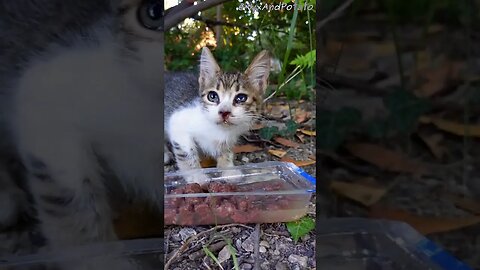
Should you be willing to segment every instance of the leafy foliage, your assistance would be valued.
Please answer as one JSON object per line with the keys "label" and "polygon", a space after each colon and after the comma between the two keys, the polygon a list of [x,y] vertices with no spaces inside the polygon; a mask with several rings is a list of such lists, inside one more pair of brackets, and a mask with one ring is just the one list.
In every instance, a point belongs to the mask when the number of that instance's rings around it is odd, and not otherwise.
{"label": "leafy foliage", "polygon": [[[294,13],[293,9],[273,10],[260,10],[256,12],[241,9],[240,6],[246,4],[245,0],[225,2],[221,7],[221,32],[219,40],[215,33],[217,26],[211,21],[217,21],[216,7],[201,12],[199,20],[189,20],[165,33],[166,70],[197,70],[200,48],[204,46],[210,47],[220,65],[227,71],[244,70],[255,55],[263,49],[269,50],[277,61],[270,77],[270,84],[275,88],[283,83],[286,88],[282,91],[277,91],[277,94],[286,94],[290,98],[311,98],[313,95],[315,51],[315,39],[313,35],[313,24],[315,17],[315,11],[298,10],[295,22],[293,18]],[[295,76],[286,84],[282,74],[289,74],[297,67],[309,69],[309,73],[303,71]],[[277,5],[279,1],[269,0],[252,0],[247,2],[250,6],[270,4]],[[299,4],[306,2],[311,5],[315,6],[315,1],[309,0],[302,0]],[[296,34],[291,36],[291,42],[287,42],[292,28]],[[284,2],[292,4],[290,0]]]}
{"label": "leafy foliage", "polygon": [[294,136],[298,127],[298,125],[295,121],[291,120],[288,120],[285,124],[286,128],[280,129],[276,126],[271,126],[263,127],[263,128],[259,130],[259,134],[262,139],[267,140],[271,140],[274,136],[290,137]]}
{"label": "leafy foliage", "polygon": [[309,217],[304,217],[299,220],[291,222],[286,223],[287,228],[291,235],[294,241],[297,243],[298,239],[312,231],[315,227],[315,221],[313,218]]}

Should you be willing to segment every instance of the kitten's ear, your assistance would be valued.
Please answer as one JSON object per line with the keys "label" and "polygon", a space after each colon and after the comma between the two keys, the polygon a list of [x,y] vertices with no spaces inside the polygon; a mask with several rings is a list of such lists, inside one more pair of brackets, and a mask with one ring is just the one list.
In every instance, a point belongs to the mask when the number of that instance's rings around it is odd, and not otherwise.
{"label": "kitten's ear", "polygon": [[262,95],[264,94],[268,83],[268,79],[270,71],[270,64],[271,58],[270,54],[267,50],[263,50],[254,58],[252,62],[246,70],[245,73],[247,76],[251,86],[258,92]]}
{"label": "kitten's ear", "polygon": [[199,82],[200,88],[202,89],[210,82],[215,78],[220,71],[220,68],[217,63],[209,49],[207,47],[203,47],[200,59],[200,63]]}

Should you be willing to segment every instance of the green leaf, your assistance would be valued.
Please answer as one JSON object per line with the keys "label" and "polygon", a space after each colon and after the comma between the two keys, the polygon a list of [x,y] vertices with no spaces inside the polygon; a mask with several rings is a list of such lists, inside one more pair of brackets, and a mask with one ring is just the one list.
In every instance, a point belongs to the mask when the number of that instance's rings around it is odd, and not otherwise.
{"label": "green leaf", "polygon": [[386,107],[389,111],[389,115],[387,121],[391,127],[397,131],[404,133],[408,133],[414,128],[418,118],[425,113],[429,111],[431,107],[429,102],[424,99],[418,98],[410,92],[403,90],[396,90],[389,95],[384,98],[384,103]]}
{"label": "green leaf", "polygon": [[286,123],[286,128],[281,130],[281,135],[285,137],[290,137],[294,135],[295,135],[296,131],[298,127],[298,124],[293,120],[288,120]]}
{"label": "green leaf", "polygon": [[360,111],[354,108],[344,107],[339,110],[334,112],[325,110],[319,112],[317,119],[317,136],[319,144],[317,146],[323,149],[329,150],[333,150],[342,144],[349,132],[351,132],[357,124],[361,121],[362,117]]}
{"label": "green leaf", "polygon": [[316,50],[311,50],[313,51],[310,51],[304,55],[297,55],[297,57],[289,63],[292,65],[296,65],[302,67],[302,68],[311,67],[315,65],[316,57]]}
{"label": "green leaf", "polygon": [[259,134],[262,139],[267,140],[271,140],[275,135],[279,135],[279,131],[278,127],[274,126],[269,126],[271,127],[264,127],[259,130]]}
{"label": "green leaf", "polygon": [[312,231],[315,227],[315,221],[313,218],[309,217],[304,217],[299,220],[291,222],[287,222],[286,224],[287,228],[291,235],[294,241],[297,242],[299,238],[307,234]]}

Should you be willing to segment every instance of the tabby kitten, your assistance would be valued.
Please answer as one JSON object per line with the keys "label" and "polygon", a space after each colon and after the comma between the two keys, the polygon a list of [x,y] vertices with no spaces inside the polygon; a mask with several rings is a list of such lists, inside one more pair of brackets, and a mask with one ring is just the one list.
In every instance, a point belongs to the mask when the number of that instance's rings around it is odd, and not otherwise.
{"label": "tabby kitten", "polygon": [[[58,249],[68,246],[117,239],[112,222],[115,199],[124,201],[130,198],[144,198],[156,205],[163,205],[161,180],[163,176],[162,155],[163,128],[160,124],[163,120],[162,70],[163,66],[163,35],[161,28],[163,21],[163,1],[157,0],[0,0],[0,103],[0,139],[9,138],[11,153],[0,153],[0,157],[11,155],[19,158],[26,170],[27,186],[32,195],[39,226],[49,248]],[[27,200],[21,196],[9,196],[9,192],[19,190],[11,185],[3,185],[0,189],[1,213],[0,222],[11,224],[17,216],[13,212],[24,207],[20,205]],[[99,269],[133,269],[126,264],[109,262],[102,265],[98,261],[89,265],[71,265],[65,269],[91,268],[93,264]],[[9,175],[0,174],[2,181],[10,179]]]}
{"label": "tabby kitten", "polygon": [[[260,52],[253,60],[245,72],[235,72],[231,73],[222,71],[208,48],[204,47],[201,54],[198,81],[197,86],[191,83],[187,86],[186,82],[191,80],[185,74],[180,82],[167,73],[166,77],[165,100],[166,109],[165,114],[165,125],[166,136],[171,144],[177,165],[180,170],[186,170],[200,167],[200,155],[206,155],[216,158],[218,168],[232,167],[234,158],[232,148],[242,134],[245,134],[259,117],[261,106],[267,85],[270,69],[270,57],[267,51]],[[187,180],[196,182],[204,180],[197,175]]]}

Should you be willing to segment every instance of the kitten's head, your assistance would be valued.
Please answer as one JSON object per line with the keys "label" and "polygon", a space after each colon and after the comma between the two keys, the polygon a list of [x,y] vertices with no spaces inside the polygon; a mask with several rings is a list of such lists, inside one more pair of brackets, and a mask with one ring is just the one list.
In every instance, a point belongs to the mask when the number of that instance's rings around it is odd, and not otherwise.
{"label": "kitten's head", "polygon": [[217,124],[226,127],[240,127],[251,126],[258,117],[260,113],[261,106],[267,85],[270,68],[270,55],[268,51],[262,51],[254,58],[248,68],[243,72],[226,73],[221,70],[208,48],[204,47],[202,51],[200,62],[199,83],[199,92],[203,106],[209,118]]}

